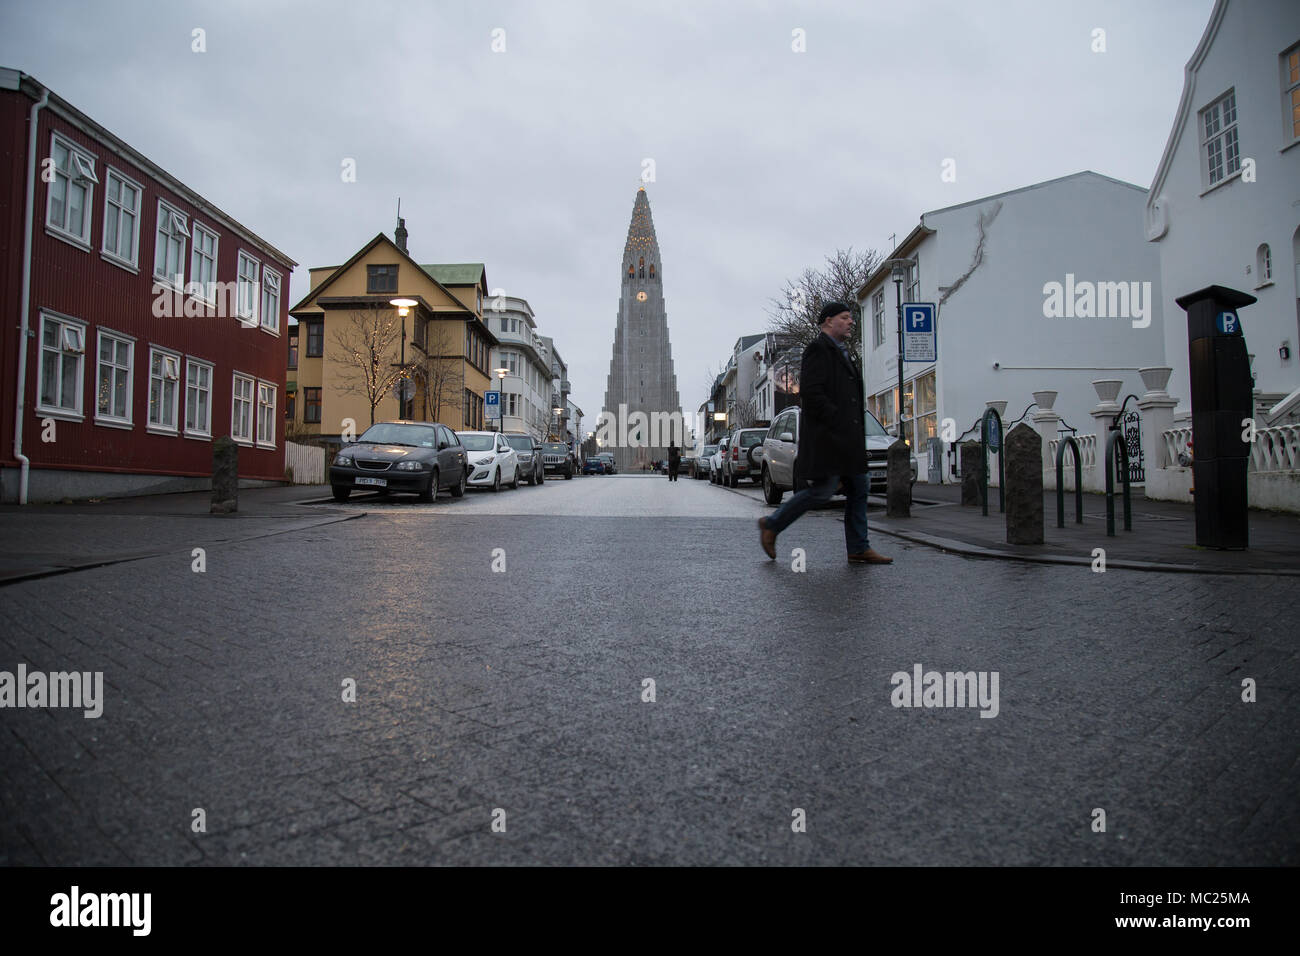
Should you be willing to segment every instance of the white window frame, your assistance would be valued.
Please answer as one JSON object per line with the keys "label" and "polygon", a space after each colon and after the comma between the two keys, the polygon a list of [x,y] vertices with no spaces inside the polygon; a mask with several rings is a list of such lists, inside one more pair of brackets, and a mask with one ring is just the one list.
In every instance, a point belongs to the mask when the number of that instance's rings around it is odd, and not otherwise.
{"label": "white window frame", "polygon": [[884,331],[884,292],[882,288],[874,294],[872,298],[873,320],[873,349],[882,346],[885,338]]}
{"label": "white window frame", "polygon": [[262,329],[278,336],[279,332],[279,319],[281,295],[281,274],[264,266],[262,270],[260,297],[260,325]]}
{"label": "white window frame", "polygon": [[[93,217],[93,188],[99,181],[95,172],[96,155],[58,133],[51,133],[50,166],[56,181],[48,183],[47,194],[46,228],[53,234],[89,251],[90,243],[91,221]],[[68,199],[74,184],[85,190],[85,194],[82,204],[82,231],[78,233],[72,231],[67,225],[69,204]],[[63,208],[63,222],[52,222],[55,187],[60,178],[64,181]],[[68,168],[60,168],[53,162],[56,145],[68,150]]]}
{"label": "white window frame", "polygon": [[[1230,88],[1197,112],[1197,122],[1200,164],[1204,189],[1209,189],[1230,181],[1241,172],[1241,148],[1238,127],[1239,111],[1235,98],[1235,88]],[[1211,145],[1216,142],[1220,143],[1221,171],[1215,180],[1209,152]],[[1232,98],[1232,118],[1230,122],[1225,121],[1224,107],[1228,98]],[[1211,116],[1216,124],[1213,133],[1207,130],[1206,121]],[[1232,161],[1228,154],[1230,149],[1235,150],[1235,168],[1229,168]]]}
{"label": "white window frame", "polygon": [[1267,243],[1262,243],[1257,247],[1256,256],[1256,289],[1272,284],[1272,277],[1271,246]]}
{"label": "white window frame", "polygon": [[[210,306],[215,304],[220,234],[214,229],[209,227],[195,219],[192,224],[191,239],[190,274],[190,285],[186,288],[190,294]],[[201,249],[200,238],[212,238],[211,267],[209,276],[205,278],[206,269],[200,267],[210,259]]]}
{"label": "white window frame", "polygon": [[[261,264],[259,260],[240,249],[238,256],[237,277],[236,312],[237,316],[245,327],[252,328],[258,324],[257,317],[260,295],[260,274]],[[246,275],[245,265],[252,265],[252,275]],[[246,291],[248,301],[246,310],[245,304]]]}
{"label": "white window frame", "polygon": [[[95,404],[94,420],[96,424],[112,427],[132,428],[133,424],[134,346],[136,341],[133,337],[104,328],[97,329]],[[125,344],[128,349],[126,371],[126,392],[125,413],[121,416],[101,412],[98,399],[104,387],[101,351],[106,340],[118,344]],[[113,359],[109,364],[110,368],[119,371],[122,367],[116,363],[116,348]]]}
{"label": "white window frame", "polygon": [[[144,189],[142,185],[115,168],[106,164],[106,183],[104,195],[104,217],[101,256],[108,261],[126,268],[133,272],[138,272],[141,221]],[[135,210],[129,214],[134,218],[132,233],[132,256],[128,258],[120,255],[118,249],[122,232],[121,223],[126,212],[120,197],[125,189],[135,191]],[[114,246],[110,248],[109,241],[108,215],[110,206],[117,209],[117,227]],[[119,185],[119,201],[111,200],[109,187],[115,179]]]}
{"label": "white window frame", "polygon": [[[53,312],[43,310],[40,315],[40,337],[38,341],[38,353],[37,410],[42,416],[80,421],[84,420],[83,409],[85,361],[85,339],[87,326],[85,322]],[[45,387],[45,354],[48,347],[44,345],[45,327],[47,321],[58,326],[58,348],[52,350],[60,356],[60,381],[65,356],[76,355],[77,367],[74,407],[47,405],[43,399]]]}
{"label": "white window frame", "polygon": [[[277,404],[276,397],[278,388],[275,383],[263,380],[258,380],[255,395],[255,411],[256,419],[255,423],[256,443],[257,447],[274,449],[276,445],[275,441],[277,424],[276,411]],[[267,418],[269,422],[270,438],[266,439],[263,418],[264,411],[268,413]],[[264,396],[269,396],[268,400],[264,402]]]}
{"label": "white window frame", "polygon": [[[231,424],[230,437],[236,443],[249,446],[254,445],[254,431],[256,424],[256,379],[252,376],[234,371],[232,378]],[[248,411],[247,432],[243,433],[238,430],[239,418],[238,411],[241,404],[247,404]],[[246,400],[240,397],[240,383],[245,383],[249,386]]]}
{"label": "white window frame", "polygon": [[[184,432],[185,437],[206,440],[211,440],[212,401],[215,370],[214,365],[210,362],[190,356],[186,356],[185,405]],[[189,423],[189,399],[192,391],[206,391],[207,399],[205,405],[206,415],[201,427],[197,426],[191,427]],[[207,369],[207,388],[196,387],[194,371],[198,368]]]}
{"label": "white window frame", "polygon": [[[146,428],[148,432],[170,435],[179,435],[179,420],[181,396],[181,354],[172,350],[150,345],[149,353],[149,384],[147,397],[148,405],[146,417]],[[155,380],[162,382],[160,397],[164,396],[170,382],[173,395],[171,422],[153,420],[155,406],[152,400]],[[155,375],[154,368],[155,357],[162,359],[160,374]]]}
{"label": "white window frame", "polygon": [[[177,207],[160,198],[157,203],[153,274],[154,278],[167,287],[183,292],[187,248],[190,231],[188,225],[189,217]],[[176,260],[178,272],[171,274],[166,273],[166,267],[171,241],[177,238],[177,232],[180,238],[180,249]],[[160,268],[158,255],[160,249],[164,249],[162,266]]]}

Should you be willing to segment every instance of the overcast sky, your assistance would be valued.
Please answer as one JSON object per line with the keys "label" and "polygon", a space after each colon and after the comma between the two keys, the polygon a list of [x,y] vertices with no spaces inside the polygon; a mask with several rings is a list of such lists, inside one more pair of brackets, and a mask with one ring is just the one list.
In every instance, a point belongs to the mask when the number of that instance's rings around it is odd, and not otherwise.
{"label": "overcast sky", "polygon": [[[663,257],[664,290],[678,385],[688,414],[704,400],[706,370],[725,361],[737,337],[766,329],[768,303],[785,282],[841,246],[889,252],[889,234],[906,235],[927,211],[1088,169],[1146,187],[1154,174],[1181,94],[1183,68],[1208,21],[1213,0],[846,2],[451,2],[247,2],[81,2],[0,0],[0,65],[28,72],[300,263],[291,283],[291,304],[306,294],[308,266],[341,264],[379,231],[392,233],[399,195],[417,262],[485,262],[490,286],[527,299],[566,361],[588,431],[601,411],[617,313],[621,254],[644,159],[654,160],[655,181],[646,183]],[[192,52],[194,29],[205,30],[206,53]],[[342,182],[344,159],[355,159],[356,182]],[[956,182],[940,179],[946,158],[956,160]],[[1105,29],[1105,53],[1091,51],[1096,28]],[[497,29],[504,30],[504,52],[492,51]],[[807,52],[791,49],[801,29]]]}

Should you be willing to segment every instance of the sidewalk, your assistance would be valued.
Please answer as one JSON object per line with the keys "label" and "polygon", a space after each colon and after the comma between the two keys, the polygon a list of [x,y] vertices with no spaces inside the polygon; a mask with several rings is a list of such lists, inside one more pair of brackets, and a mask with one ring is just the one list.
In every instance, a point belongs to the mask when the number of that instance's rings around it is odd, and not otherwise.
{"label": "sidewalk", "polygon": [[[989,488],[989,515],[983,518],[980,507],[960,506],[960,486],[917,484],[913,488],[911,518],[890,519],[873,506],[870,517],[871,530],[969,556],[1092,566],[1094,548],[1104,549],[1107,569],[1153,570],[1221,574],[1259,574],[1300,576],[1300,516],[1250,510],[1248,551],[1221,551],[1196,547],[1194,505],[1150,500],[1135,494],[1132,500],[1132,532],[1123,531],[1122,495],[1115,496],[1115,537],[1107,537],[1105,495],[1084,494],[1084,524],[1076,525],[1073,492],[1065,493],[1065,528],[1056,528],[1056,492],[1044,494],[1045,544],[1036,546],[1007,544],[1005,517],[998,509],[998,489]],[[880,497],[872,503],[884,505]]]}
{"label": "sidewalk", "polygon": [[0,505],[0,584],[176,552],[188,562],[193,548],[254,539],[360,517],[361,512],[325,507],[304,508],[296,503],[328,496],[328,486],[288,486],[239,490],[239,511],[232,515],[209,515],[211,492],[143,496],[61,504]]}

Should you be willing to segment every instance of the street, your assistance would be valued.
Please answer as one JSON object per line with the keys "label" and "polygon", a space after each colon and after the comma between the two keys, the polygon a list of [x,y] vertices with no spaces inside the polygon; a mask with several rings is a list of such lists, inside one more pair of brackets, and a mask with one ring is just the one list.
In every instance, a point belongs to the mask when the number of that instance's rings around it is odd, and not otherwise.
{"label": "street", "polygon": [[[1126,571],[972,559],[873,532],[872,545],[897,560],[888,568],[846,564],[840,509],[810,513],[779,538],[776,563],[761,554],[754,519],[768,511],[758,490],[618,474],[420,503],[411,498],[297,505],[304,514],[361,517],[206,546],[202,572],[188,548],[0,586],[0,669],[103,671],[103,716],[92,720],[71,709],[7,708],[0,719],[0,864],[807,864],[1294,865],[1300,857],[1300,714],[1291,584],[1286,578]],[[997,707],[929,706],[895,707],[895,675],[925,671],[996,674]],[[1243,701],[1244,678],[1255,681],[1256,702]],[[803,549],[806,570],[792,570],[792,550]]]}

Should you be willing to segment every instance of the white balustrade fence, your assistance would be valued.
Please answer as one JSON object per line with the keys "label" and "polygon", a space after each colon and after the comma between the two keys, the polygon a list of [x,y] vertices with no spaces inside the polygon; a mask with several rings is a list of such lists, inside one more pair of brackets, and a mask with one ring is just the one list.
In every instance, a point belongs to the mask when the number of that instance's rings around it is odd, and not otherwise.
{"label": "white balustrade fence", "polygon": [[[1081,464],[1085,473],[1091,468],[1095,467],[1097,454],[1097,435],[1075,435],[1074,437],[1079,449]],[[1048,442],[1049,462],[1045,467],[1054,472],[1057,452],[1062,440],[1058,439]],[[1067,473],[1072,472],[1073,466],[1072,455],[1067,455],[1064,461],[1064,468]]]}
{"label": "white balustrade fence", "polygon": [[1300,424],[1285,424],[1256,430],[1255,440],[1251,445],[1251,471],[1260,472],[1290,471],[1300,469]]}
{"label": "white balustrade fence", "polygon": [[286,472],[291,470],[294,484],[310,485],[323,484],[325,480],[325,449],[320,447],[306,446],[290,442],[285,442],[285,460]]}
{"label": "white balustrade fence", "polygon": [[1193,429],[1189,426],[1173,428],[1162,432],[1165,443],[1168,467],[1178,467],[1180,462],[1179,455],[1191,456],[1189,449],[1192,439]]}

